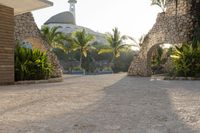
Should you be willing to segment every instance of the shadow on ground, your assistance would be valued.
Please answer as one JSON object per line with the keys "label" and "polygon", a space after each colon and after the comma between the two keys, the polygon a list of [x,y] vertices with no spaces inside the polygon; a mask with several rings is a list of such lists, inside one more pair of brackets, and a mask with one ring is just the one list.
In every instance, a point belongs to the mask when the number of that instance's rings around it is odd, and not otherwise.
{"label": "shadow on ground", "polygon": [[[12,97],[10,102],[17,100],[16,104],[10,105],[9,101],[6,103],[13,107],[10,109],[3,109],[7,107],[0,103],[0,111],[1,115],[0,120],[0,132],[19,133],[33,132],[34,133],[111,133],[200,133],[200,115],[199,110],[200,96],[200,83],[197,81],[157,81],[146,78],[141,78],[127,77],[124,75],[108,75],[106,76],[91,76],[71,78],[66,78],[67,81],[63,83],[57,83],[49,85],[45,84],[37,85],[29,85],[28,88],[33,88],[26,92],[35,94],[31,97],[22,96],[25,88],[19,89],[15,93],[7,92],[0,98],[1,101],[8,96]],[[21,104],[20,99],[26,100]],[[37,91],[33,89],[37,87]],[[38,98],[37,94],[40,95]]]}

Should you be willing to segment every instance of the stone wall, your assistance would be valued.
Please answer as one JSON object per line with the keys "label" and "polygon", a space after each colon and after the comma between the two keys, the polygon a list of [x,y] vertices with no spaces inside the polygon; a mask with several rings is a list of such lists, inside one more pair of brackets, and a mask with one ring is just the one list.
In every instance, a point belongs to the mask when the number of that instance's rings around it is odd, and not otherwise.
{"label": "stone wall", "polygon": [[0,84],[13,84],[14,82],[14,40],[13,36],[14,28],[14,9],[4,6],[0,4]]}
{"label": "stone wall", "polygon": [[128,75],[135,76],[133,75],[146,76],[150,76],[151,74],[151,56],[152,52],[156,49],[158,45],[163,44],[177,44],[187,42],[191,42],[194,29],[194,18],[191,13],[192,9],[192,0],[179,0],[177,9],[176,11],[176,6],[175,2],[172,2],[167,5],[167,9],[165,13],[160,13],[158,14],[156,22],[152,28],[147,35],[142,46],[141,50],[139,54],[134,60],[131,65],[128,72]]}
{"label": "stone wall", "polygon": [[15,39],[16,41],[25,42],[29,42],[32,46],[33,48],[37,48],[41,50],[42,51],[47,51],[48,56],[50,61],[51,61],[55,69],[53,73],[52,78],[60,77],[62,76],[62,72],[61,67],[57,58],[54,53],[50,52],[50,48],[47,42],[43,39],[39,30],[37,26],[31,13],[26,13],[21,15],[15,16],[15,30],[14,35],[15,33]]}

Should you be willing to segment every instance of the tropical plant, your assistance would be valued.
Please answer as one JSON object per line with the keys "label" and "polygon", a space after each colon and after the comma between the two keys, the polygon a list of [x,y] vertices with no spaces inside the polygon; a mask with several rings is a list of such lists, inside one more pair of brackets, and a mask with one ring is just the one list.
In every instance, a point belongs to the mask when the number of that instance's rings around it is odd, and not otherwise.
{"label": "tropical plant", "polygon": [[73,50],[73,43],[74,45],[73,40],[70,34],[67,34],[61,33],[56,40],[56,44],[54,48],[55,49],[59,49],[66,53],[66,54],[70,54]]}
{"label": "tropical plant", "polygon": [[72,44],[73,47],[72,48],[73,51],[78,51],[80,52],[80,56],[79,60],[80,62],[80,66],[82,69],[83,57],[87,57],[88,56],[88,52],[92,49],[94,49],[96,48],[92,45],[95,40],[95,37],[92,35],[87,33],[85,29],[84,29],[80,31],[76,31],[72,33],[71,37],[67,39],[68,42]]}
{"label": "tropical plant", "polygon": [[163,65],[166,63],[167,59],[168,58],[163,58],[163,55],[166,54],[166,57],[168,53],[166,53],[168,52],[164,53],[164,48],[163,50],[162,46],[158,46],[156,50],[155,51],[154,50],[152,54],[151,67],[153,74],[159,74],[163,73]]}
{"label": "tropical plant", "polygon": [[159,47],[157,48],[153,57],[152,64],[157,66],[161,66],[160,65],[162,61],[163,49],[161,46],[157,46]]}
{"label": "tropical plant", "polygon": [[121,36],[119,31],[118,28],[115,28],[111,31],[113,31],[113,34],[109,33],[107,33],[106,37],[109,44],[109,47],[100,49],[98,53],[98,54],[107,53],[111,53],[113,54],[111,62],[111,64],[114,64],[114,61],[118,58],[120,57],[120,52],[131,47],[132,45],[127,44],[123,43],[124,42],[122,41],[127,39],[127,36]]}
{"label": "tropical plant", "polygon": [[138,40],[137,40],[131,37],[129,37],[135,44],[135,46],[138,46],[136,47],[141,48],[144,43],[145,39],[147,38],[147,34],[142,35]]}
{"label": "tropical plant", "polygon": [[166,5],[169,0],[150,0],[152,1],[151,5],[155,5],[159,6],[162,10],[164,13],[166,10]]}
{"label": "tropical plant", "polygon": [[172,57],[174,63],[176,75],[179,76],[186,76],[184,77],[192,76],[190,77],[196,76],[200,76],[200,44],[198,41],[197,46],[194,47],[192,44],[183,44],[180,48],[177,46],[176,46],[174,51],[171,57]]}
{"label": "tropical plant", "polygon": [[[175,2],[176,10],[176,16],[177,14],[178,10],[177,12],[178,8],[178,0],[151,0],[152,2],[151,6],[152,5],[156,5],[159,6],[162,10],[164,13],[166,10],[166,5],[170,2]],[[196,0],[193,1],[196,2]]]}
{"label": "tropical plant", "polygon": [[59,27],[54,27],[50,28],[49,26],[43,26],[41,30],[42,36],[46,39],[47,43],[51,46],[51,50],[54,48],[58,48],[62,47],[60,46],[63,36],[64,36],[63,33],[58,31],[58,29],[61,27],[57,26]]}
{"label": "tropical plant", "polygon": [[42,52],[37,49],[32,50],[32,49],[21,47],[18,45],[15,50],[15,79],[16,81],[23,80],[35,80],[46,79],[50,78],[51,74],[53,70],[53,68],[51,64],[48,60],[48,56],[47,56],[46,52]]}
{"label": "tropical plant", "polygon": [[92,55],[91,56],[91,52],[87,54],[89,55],[86,57],[84,56],[83,58],[82,67],[86,72],[87,73],[94,73],[96,69],[95,61]]}
{"label": "tropical plant", "polygon": [[131,49],[127,49],[123,51],[122,51],[120,56],[115,62],[115,64],[112,68],[112,69],[114,73],[123,72],[127,72],[130,66],[132,61],[134,60],[133,57],[134,59],[134,54],[135,54],[133,50]]}

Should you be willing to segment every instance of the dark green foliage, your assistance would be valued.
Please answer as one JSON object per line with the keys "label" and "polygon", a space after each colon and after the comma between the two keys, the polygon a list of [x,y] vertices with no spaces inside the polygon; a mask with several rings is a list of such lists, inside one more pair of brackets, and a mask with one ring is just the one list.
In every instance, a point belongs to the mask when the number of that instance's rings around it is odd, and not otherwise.
{"label": "dark green foliage", "polygon": [[[164,50],[161,46],[158,46],[157,50],[156,48],[156,53],[155,54],[152,58],[151,65],[151,67],[153,74],[159,74],[164,73],[163,66],[167,61],[167,58],[163,58]],[[170,50],[172,49],[168,50],[167,55],[170,54]]]}
{"label": "dark green foliage", "polygon": [[115,59],[113,65],[112,64],[112,69],[114,73],[123,72],[127,72],[130,65],[133,59],[134,55],[134,51],[133,51],[129,49],[130,50],[123,51],[122,50],[121,55],[120,57]]}
{"label": "dark green foliage", "polygon": [[95,44],[96,50],[96,51],[92,50],[94,51],[91,51],[91,56],[96,60],[94,61],[99,61],[106,60],[110,62],[111,62],[112,58],[112,52],[108,53],[110,52],[107,53],[106,51],[106,53],[98,54],[97,50],[98,51],[101,51],[99,50],[109,48],[109,45],[107,45],[97,44],[96,46]]}
{"label": "dark green foliage", "polygon": [[108,42],[108,43],[107,47],[101,48],[99,49],[98,54],[111,53],[112,53],[112,59],[110,63],[112,65],[110,66],[113,70],[113,72],[117,72],[121,69],[119,69],[119,65],[121,65],[124,63],[120,63],[118,66],[117,64],[118,62],[116,61],[120,59],[117,58],[120,58],[122,51],[130,50],[130,49],[132,45],[133,44],[125,44],[123,41],[129,38],[129,39],[133,40],[135,39],[131,39],[131,37],[125,35],[121,36],[120,31],[119,32],[118,28],[114,28],[112,31],[114,32],[112,33],[107,33],[106,37]]}
{"label": "dark green foliage", "polygon": [[[176,48],[172,56],[173,58],[175,67],[173,75],[177,76],[194,77],[200,77],[200,39],[200,12],[199,14],[200,8],[200,2],[196,0],[192,0],[192,9],[191,13],[194,17],[194,19],[196,22],[194,25],[194,31],[192,44],[183,44],[181,48],[177,47]],[[178,4],[178,0],[176,0],[176,7]]]}
{"label": "dark green foliage", "polygon": [[[131,47],[131,45],[123,44],[122,41],[123,40],[130,37],[126,36],[120,36],[120,33],[117,28],[113,29],[114,34],[109,34],[108,38],[108,42],[110,42],[110,45],[106,45],[100,44],[96,41],[94,36],[90,34],[88,34],[85,30],[72,32],[72,34],[68,36],[63,35],[59,36],[60,41],[56,40],[56,47],[53,48],[53,52],[57,55],[65,71],[69,73],[73,72],[74,68],[77,68],[77,61],[79,61],[79,68],[81,68],[84,72],[89,73],[93,73],[96,71],[103,70],[108,67],[111,68],[111,64],[113,64],[113,60],[117,59],[120,55],[121,51],[125,51]],[[123,57],[118,60],[123,62],[117,62],[117,67],[121,67],[116,69],[118,70],[116,71],[127,71],[133,56],[134,52],[132,51],[127,53],[131,55],[132,56],[128,57],[128,61],[126,60],[126,56]],[[58,42],[63,46],[64,47],[58,47]]]}
{"label": "dark green foliage", "polygon": [[51,28],[47,26],[43,26],[41,30],[41,33],[42,35],[46,40],[51,47],[54,48],[56,47],[56,43],[57,45],[60,39],[60,35],[62,35],[62,33],[57,30],[61,27],[53,27]]}
{"label": "dark green foliage", "polygon": [[[97,53],[98,49],[110,47],[108,45],[104,45],[98,44],[99,45],[95,45],[96,49],[97,50],[90,50],[87,57],[83,57],[82,68],[86,71],[86,75],[88,73],[95,73],[96,70],[103,70],[107,69],[111,70],[110,67],[110,63],[112,59],[112,53],[105,53],[99,54]],[[55,49],[52,51],[54,51],[66,71],[77,70],[81,71],[79,65],[73,66],[71,66],[69,65],[71,61],[75,61],[75,62],[79,61],[80,56],[80,52],[78,51],[73,51],[69,53],[68,54],[59,49]],[[115,64],[113,67],[113,72],[127,72],[134,55],[134,51],[128,49],[121,52],[121,56],[115,60]],[[101,66],[97,65],[101,62],[106,62],[109,64]]]}
{"label": "dark green foliage", "polygon": [[55,53],[59,60],[63,60],[68,61],[69,56],[67,56],[67,53],[63,51],[63,50],[58,48],[54,48],[53,51]]}
{"label": "dark green foliage", "polygon": [[51,64],[52,63],[49,63],[47,54],[45,53],[47,52],[41,52],[37,49],[34,50],[30,49],[24,48],[17,46],[15,52],[15,79],[16,81],[27,80],[37,80],[46,79],[50,78],[53,68]]}
{"label": "dark green foliage", "polygon": [[153,56],[152,65],[160,66],[162,62],[163,48],[159,46],[156,50],[156,54],[154,58]]}
{"label": "dark green foliage", "polygon": [[176,76],[194,77],[199,77],[200,75],[200,44],[199,41],[195,47],[194,46],[190,44],[183,44],[180,48],[178,47],[177,46],[172,56],[175,67],[175,72]]}
{"label": "dark green foliage", "polygon": [[170,47],[167,52],[167,56],[170,57],[171,56],[173,52],[173,48],[171,47]]}
{"label": "dark green foliage", "polygon": [[80,68],[81,70],[79,61],[80,57],[80,52],[78,51],[74,51],[68,52],[68,53],[63,51],[63,50],[58,48],[54,48],[53,51],[56,55],[60,63],[64,69],[65,71],[72,72],[72,70],[75,70],[75,68],[79,67],[79,70]]}
{"label": "dark green foliage", "polygon": [[89,51],[96,48],[93,47],[93,41],[95,41],[95,39],[96,39],[94,35],[87,33],[85,29],[84,29],[80,31],[76,31],[72,33],[72,35],[68,41],[70,41],[71,42],[73,46],[72,50],[75,51],[79,51],[80,53],[80,60],[79,58],[80,64],[81,69],[82,67],[83,59],[84,57],[87,58],[88,54]]}
{"label": "dark green foliage", "polygon": [[87,57],[83,57],[82,67],[86,72],[87,73],[94,73],[96,69],[95,62],[95,61],[91,55],[92,54],[88,54],[88,56]]}

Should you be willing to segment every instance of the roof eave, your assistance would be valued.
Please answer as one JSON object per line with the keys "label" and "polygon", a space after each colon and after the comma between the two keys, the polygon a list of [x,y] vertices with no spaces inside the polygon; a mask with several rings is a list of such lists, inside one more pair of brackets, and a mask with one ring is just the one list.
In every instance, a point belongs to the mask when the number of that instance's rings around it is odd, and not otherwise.
{"label": "roof eave", "polygon": [[40,9],[45,8],[52,6],[53,6],[53,3],[47,0],[0,0],[0,4],[14,9],[14,15],[17,15],[22,14],[28,12],[29,12]]}
{"label": "roof eave", "polygon": [[33,8],[29,10],[26,10],[22,12],[15,13],[15,16],[18,15],[28,12],[30,12],[41,9],[53,6],[53,2],[51,2],[47,0],[38,0],[40,1],[47,4],[47,5],[36,8]]}

